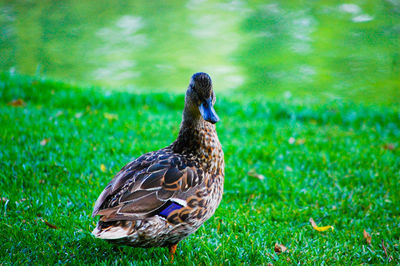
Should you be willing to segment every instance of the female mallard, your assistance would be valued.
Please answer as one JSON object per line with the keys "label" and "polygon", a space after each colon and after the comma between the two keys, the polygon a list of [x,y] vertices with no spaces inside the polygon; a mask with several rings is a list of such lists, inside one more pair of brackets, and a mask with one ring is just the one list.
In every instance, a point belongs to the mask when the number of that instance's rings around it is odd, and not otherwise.
{"label": "female mallard", "polygon": [[182,122],[177,140],[167,147],[157,151],[145,154],[124,166],[105,188],[96,201],[92,216],[100,215],[100,220],[92,233],[97,237],[115,243],[137,247],[169,246],[172,257],[175,252],[178,242],[197,230],[203,223],[213,215],[221,200],[223,192],[224,172],[224,156],[214,125],[219,119],[213,107],[215,99],[211,78],[205,73],[196,73],[192,77],[186,93]]}

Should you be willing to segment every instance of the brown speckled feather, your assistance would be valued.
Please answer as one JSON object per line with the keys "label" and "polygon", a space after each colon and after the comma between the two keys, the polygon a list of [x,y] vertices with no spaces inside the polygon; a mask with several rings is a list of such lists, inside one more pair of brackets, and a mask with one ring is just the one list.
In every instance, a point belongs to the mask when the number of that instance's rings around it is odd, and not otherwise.
{"label": "brown speckled feather", "polygon": [[127,220],[132,220],[143,219],[153,215],[165,205],[169,199],[174,197],[181,200],[187,200],[187,198],[194,195],[198,188],[205,186],[204,181],[204,172],[195,168],[199,163],[189,161],[183,156],[172,152],[171,148],[166,148],[161,150],[143,155],[123,168],[107,186],[96,202],[92,215],[102,215],[102,221]]}

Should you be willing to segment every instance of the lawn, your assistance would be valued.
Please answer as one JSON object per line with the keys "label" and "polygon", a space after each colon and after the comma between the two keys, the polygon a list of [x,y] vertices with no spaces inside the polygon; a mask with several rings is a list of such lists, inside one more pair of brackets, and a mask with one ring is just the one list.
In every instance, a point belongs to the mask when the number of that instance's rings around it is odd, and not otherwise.
{"label": "lawn", "polygon": [[[217,89],[216,109],[221,119],[217,129],[225,154],[226,165],[225,190],[222,202],[215,215],[195,233],[179,244],[174,264],[229,264],[341,263],[400,263],[400,107],[395,104],[382,104],[354,103],[349,100],[331,101],[327,100],[311,101],[294,97],[287,99],[254,97],[244,98],[229,94],[221,95]],[[184,100],[184,91],[180,94],[155,93],[145,94],[106,91],[94,88],[82,88],[54,81],[16,75],[2,74],[0,78],[0,227],[0,263],[83,264],[157,264],[170,263],[167,248],[144,249],[125,247],[117,248],[90,235],[96,221],[90,215],[96,198],[115,173],[127,162],[145,152],[159,149],[171,143],[177,137]],[[319,232],[309,224],[310,217],[320,226],[332,225],[335,229]],[[288,248],[284,253],[274,252],[276,242]],[[363,235],[364,230],[371,235],[370,245]]]}

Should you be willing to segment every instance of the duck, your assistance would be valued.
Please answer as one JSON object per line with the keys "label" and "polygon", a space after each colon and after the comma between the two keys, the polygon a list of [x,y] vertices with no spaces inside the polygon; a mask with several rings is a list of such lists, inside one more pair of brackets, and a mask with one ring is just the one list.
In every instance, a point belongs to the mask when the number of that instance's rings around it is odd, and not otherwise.
{"label": "duck", "polygon": [[154,247],[168,247],[170,255],[173,259],[179,242],[198,230],[200,226],[214,214],[222,199],[225,173],[224,154],[216,130],[216,123],[220,120],[214,108],[216,98],[211,78],[207,73],[200,72],[192,75],[185,97],[185,101],[179,133],[175,141],[165,148],[144,154],[124,166],[108,184],[99,196],[94,206],[92,217],[101,216],[92,234],[97,238],[102,239],[114,244],[145,248]]}

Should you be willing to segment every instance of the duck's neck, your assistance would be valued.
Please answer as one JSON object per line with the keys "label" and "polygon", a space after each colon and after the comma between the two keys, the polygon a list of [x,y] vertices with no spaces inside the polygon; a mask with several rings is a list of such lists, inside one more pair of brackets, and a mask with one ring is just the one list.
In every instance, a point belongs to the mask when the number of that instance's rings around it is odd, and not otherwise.
{"label": "duck's neck", "polygon": [[174,152],[205,156],[211,159],[212,150],[220,146],[219,142],[214,125],[210,123],[205,121],[201,116],[191,115],[185,110],[184,112],[179,134],[177,139],[171,146]]}

